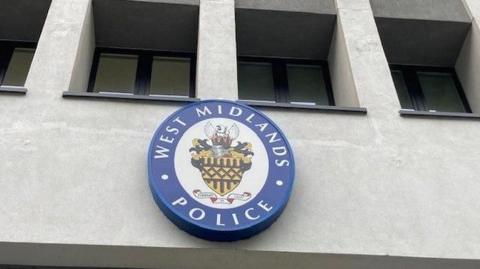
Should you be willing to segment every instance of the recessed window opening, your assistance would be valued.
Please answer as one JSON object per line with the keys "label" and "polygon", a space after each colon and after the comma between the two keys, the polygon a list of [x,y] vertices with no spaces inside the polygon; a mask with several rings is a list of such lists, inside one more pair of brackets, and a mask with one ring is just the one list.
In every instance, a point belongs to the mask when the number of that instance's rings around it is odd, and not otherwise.
{"label": "recessed window opening", "polygon": [[132,95],[167,96],[194,97],[195,93],[195,55],[191,53],[180,53],[139,50],[119,49],[97,48],[94,57],[88,92],[98,93]]}
{"label": "recessed window opening", "polygon": [[147,99],[170,99],[174,97],[186,98],[195,97],[195,77],[198,28],[199,4],[191,2],[178,4],[153,1],[108,0],[92,0],[92,10],[90,19],[92,24],[91,36],[84,38],[85,45],[92,47],[90,42],[94,40],[95,49],[89,50],[90,69],[81,71],[82,76],[77,79],[78,83],[71,87],[83,90],[87,88],[88,92],[107,95],[113,98],[122,97],[117,95],[129,96],[129,99],[146,99],[137,96],[160,97]]}
{"label": "recessed window opening", "polygon": [[392,75],[400,103],[402,108],[419,111],[436,112],[470,113],[479,109],[475,89],[470,82],[475,73],[470,65],[475,58],[470,53],[475,53],[471,48],[469,38],[472,27],[472,21],[462,0],[437,1],[435,7],[423,0],[397,1],[370,0],[385,54],[388,61],[391,65]]}
{"label": "recessed window opening", "polygon": [[451,112],[470,113],[472,112],[454,68],[422,67],[417,66],[393,65],[391,66],[392,76],[402,108],[422,111],[439,112]]}
{"label": "recessed window opening", "polygon": [[25,91],[25,84],[35,52],[36,47],[39,39],[51,4],[51,0],[11,0],[5,1],[1,1],[0,16],[0,85],[3,89],[8,91],[8,88],[19,88],[20,92]]}
{"label": "recessed window opening", "polygon": [[3,87],[24,87],[25,83],[35,51],[36,43],[20,42],[2,42],[0,45],[0,85]]}
{"label": "recessed window opening", "polygon": [[317,105],[334,106],[335,104],[332,92],[327,61],[281,59],[269,58],[240,57],[238,64],[239,97],[241,100],[258,101],[307,105]]}
{"label": "recessed window opening", "polygon": [[335,106],[328,61],[336,23],[336,8],[332,1],[320,7],[291,11],[273,8],[269,9],[258,8],[261,4],[253,6],[243,3],[237,3],[235,12],[238,67],[238,98],[244,101],[278,103],[280,107],[294,107],[298,105],[302,107],[312,106]]}

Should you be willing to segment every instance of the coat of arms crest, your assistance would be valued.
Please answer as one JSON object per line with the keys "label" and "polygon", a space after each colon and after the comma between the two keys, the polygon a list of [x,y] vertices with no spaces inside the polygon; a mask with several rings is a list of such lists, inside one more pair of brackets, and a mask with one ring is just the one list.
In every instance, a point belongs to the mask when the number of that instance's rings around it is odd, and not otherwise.
{"label": "coat of arms crest", "polygon": [[154,198],[160,209],[171,221],[190,234],[209,240],[218,241],[233,241],[248,238],[268,228],[280,215],[286,206],[292,190],[295,172],[294,156],[287,139],[278,126],[262,112],[241,103],[224,100],[204,100],[187,105],[165,119],[154,134],[149,148],[148,161],[149,184]]}
{"label": "coat of arms crest", "polygon": [[[200,171],[204,182],[213,192],[203,192],[199,190],[195,190],[193,194],[199,199],[209,199],[214,203],[226,203],[231,204],[236,200],[246,201],[251,197],[250,193],[246,192],[239,194],[232,193],[242,181],[244,173],[250,169],[252,165],[252,157],[254,154],[251,150],[253,145],[248,142],[244,142],[236,141],[240,133],[238,126],[234,124],[230,127],[220,124],[215,126],[209,121],[204,128],[206,139],[195,138],[192,143],[193,147],[189,149],[192,154],[191,164]],[[233,145],[235,141],[237,145]]]}

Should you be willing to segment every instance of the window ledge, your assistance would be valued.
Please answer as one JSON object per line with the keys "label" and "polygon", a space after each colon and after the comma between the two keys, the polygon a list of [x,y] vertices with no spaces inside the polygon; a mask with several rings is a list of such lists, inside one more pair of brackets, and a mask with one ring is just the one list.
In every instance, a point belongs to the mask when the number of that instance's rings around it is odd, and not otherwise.
{"label": "window ledge", "polygon": [[265,102],[259,101],[239,100],[238,102],[251,106],[256,107],[278,108],[282,109],[303,110],[309,110],[322,112],[345,113],[367,114],[367,109],[362,107],[343,107],[331,106],[317,105],[299,104],[285,103]]}
{"label": "window ledge", "polygon": [[406,117],[422,117],[443,118],[455,118],[476,119],[480,119],[480,114],[471,113],[453,112],[444,112],[422,111],[418,111],[405,109],[401,109],[399,112],[401,116]]}
{"label": "window ledge", "polygon": [[0,86],[0,93],[15,94],[26,94],[27,92],[27,88],[23,87],[7,86]]}
{"label": "window ledge", "polygon": [[88,98],[99,99],[112,100],[135,101],[160,102],[193,102],[200,100],[197,98],[186,97],[174,96],[159,96],[137,95],[129,95],[110,93],[101,93],[83,92],[79,92],[65,91],[62,96],[65,98]]}

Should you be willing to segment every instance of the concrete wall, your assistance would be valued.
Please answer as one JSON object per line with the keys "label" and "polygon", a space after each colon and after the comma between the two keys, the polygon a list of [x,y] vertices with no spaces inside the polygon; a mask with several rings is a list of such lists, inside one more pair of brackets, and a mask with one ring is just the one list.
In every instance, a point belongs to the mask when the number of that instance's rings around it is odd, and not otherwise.
{"label": "concrete wall", "polygon": [[334,32],[332,41],[330,45],[330,49],[328,59],[329,69],[331,78],[333,95],[334,95],[335,105],[343,107],[358,107],[359,103],[355,84],[353,76],[344,32],[341,20],[337,20],[336,26]]}
{"label": "concrete wall", "polygon": [[95,32],[95,26],[94,22],[93,9],[91,3],[87,8],[86,12],[79,37],[77,49],[70,82],[69,91],[78,92],[84,92],[88,88],[89,78],[95,50],[96,45]]}
{"label": "concrete wall", "polygon": [[224,0],[220,1],[214,0],[203,0],[200,5],[199,37],[197,55],[197,96],[204,99],[219,98],[234,100],[238,100],[237,66],[236,64],[237,52],[235,37],[235,15],[234,0]]}
{"label": "concrete wall", "polygon": [[[163,119],[180,107],[172,103],[142,103],[62,99],[62,91],[81,88],[76,76],[85,76],[88,60],[92,40],[89,0],[53,0],[27,81],[28,92],[26,96],[0,95],[0,264],[20,264],[172,268],[242,268],[246,265],[273,268],[430,268],[478,268],[480,264],[480,205],[479,194],[480,124],[473,120],[418,118],[403,118],[398,115],[399,105],[369,0],[336,0],[338,19],[334,52],[330,58],[334,63],[338,90],[346,88],[357,102],[344,103],[368,107],[369,115],[359,115],[274,109],[263,110],[286,132],[296,154],[297,176],[292,198],[284,214],[270,229],[249,240],[222,244],[200,240],[181,231],[164,217],[152,199],[147,183],[146,160],[147,148],[153,133]],[[200,98],[212,97],[211,92],[229,99],[236,99],[234,26],[234,6],[232,0],[201,0],[199,21],[200,29],[198,41]],[[473,16],[480,14],[477,4]]]}
{"label": "concrete wall", "polygon": [[390,63],[399,64],[434,66],[454,66],[471,26],[471,20],[466,9],[461,0],[370,0],[387,58]]}
{"label": "concrete wall", "polygon": [[464,42],[463,46],[456,63],[456,70],[472,109],[476,113],[480,112],[480,78],[477,71],[480,67],[480,5],[478,1],[465,1],[467,7],[471,18],[473,20],[471,29],[467,37]]}

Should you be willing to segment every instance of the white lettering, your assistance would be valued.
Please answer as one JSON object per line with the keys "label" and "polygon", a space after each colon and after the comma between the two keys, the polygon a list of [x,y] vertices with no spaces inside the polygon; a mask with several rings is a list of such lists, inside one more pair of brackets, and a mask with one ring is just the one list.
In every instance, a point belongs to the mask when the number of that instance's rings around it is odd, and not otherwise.
{"label": "white lettering", "polygon": [[261,132],[266,131],[264,130],[268,127],[268,123],[264,123],[262,124],[256,124],[255,126],[260,128]]}
{"label": "white lettering", "polygon": [[275,163],[278,167],[289,166],[290,162],[287,160],[277,160],[279,159],[275,160]]}
{"label": "white lettering", "polygon": [[[199,208],[192,208],[189,212],[189,214],[190,218],[191,218],[195,220],[202,220],[205,216],[205,211]],[[195,213],[198,212],[201,214],[196,217],[195,218]]]}
{"label": "white lettering", "polygon": [[246,118],[246,122],[251,123],[253,122],[251,121],[255,115],[255,114],[252,113],[249,117]]}
{"label": "white lettering", "polygon": [[219,226],[225,226],[225,224],[221,222],[221,214],[217,214],[216,217],[216,225]]}
{"label": "white lettering", "polygon": [[208,107],[204,106],[203,111],[198,108],[196,108],[197,114],[198,117],[205,116],[208,114],[211,115],[212,113],[209,109]]}
{"label": "white lettering", "polygon": [[180,198],[173,202],[172,204],[173,206],[178,205],[184,206],[187,204],[187,200],[183,197],[180,197]]}
{"label": "white lettering", "polygon": [[232,107],[229,114],[232,116],[238,117],[239,116],[244,112],[239,108],[237,107]]}
{"label": "white lettering", "polygon": [[180,120],[180,117],[178,117],[172,121],[180,124],[184,126],[186,126],[186,122],[185,124],[184,122]]}
{"label": "white lettering", "polygon": [[166,136],[161,135],[160,140],[161,141],[172,144],[174,142],[174,138],[170,138]]}
{"label": "white lettering", "polygon": [[159,159],[166,158],[170,157],[168,155],[169,149],[165,148],[161,146],[157,145],[156,147],[154,159]]}
{"label": "white lettering", "polygon": [[273,208],[273,207],[268,205],[268,203],[266,203],[262,200],[258,202],[257,205],[261,208],[265,210],[266,212],[270,212]]}
{"label": "white lettering", "polygon": [[235,224],[235,225],[239,225],[239,223],[237,215],[234,213],[232,213],[232,217]]}
{"label": "white lettering", "polygon": [[287,154],[287,150],[285,146],[281,146],[283,147],[273,147],[272,149],[274,154],[278,156],[283,156]]}
{"label": "white lettering", "polygon": [[270,137],[269,143],[273,143],[281,141],[281,139],[279,138],[277,138],[278,133],[276,132],[273,133],[265,135],[265,137],[268,137],[266,138]]}
{"label": "white lettering", "polygon": [[245,213],[245,217],[250,220],[256,220],[260,218],[260,216],[259,215],[255,216],[256,217],[251,216],[249,212],[254,210],[254,208],[250,208],[246,210]]}
{"label": "white lettering", "polygon": [[170,127],[171,126],[167,126],[166,129],[167,132],[172,133],[176,135],[179,134],[179,129]]}

